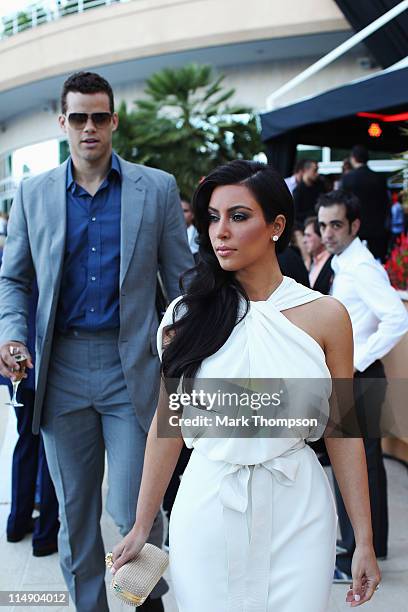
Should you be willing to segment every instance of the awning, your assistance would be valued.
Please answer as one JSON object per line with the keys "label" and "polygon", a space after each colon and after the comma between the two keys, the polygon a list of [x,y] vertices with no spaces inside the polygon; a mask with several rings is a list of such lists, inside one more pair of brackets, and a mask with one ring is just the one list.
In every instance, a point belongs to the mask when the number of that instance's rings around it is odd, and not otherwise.
{"label": "awning", "polygon": [[408,58],[395,66],[371,76],[325,92],[321,94],[273,111],[261,114],[262,139],[267,145],[269,161],[283,174],[289,174],[293,165],[297,144],[305,144],[343,148],[348,148],[356,144],[362,144],[371,150],[397,153],[408,149],[408,136],[403,134],[401,127],[408,127]]}
{"label": "awning", "polygon": [[[364,43],[380,66],[384,68],[388,67],[405,57],[408,53],[408,11],[405,11],[366,39]],[[398,4],[401,0],[334,0],[342,11],[356,33]]]}

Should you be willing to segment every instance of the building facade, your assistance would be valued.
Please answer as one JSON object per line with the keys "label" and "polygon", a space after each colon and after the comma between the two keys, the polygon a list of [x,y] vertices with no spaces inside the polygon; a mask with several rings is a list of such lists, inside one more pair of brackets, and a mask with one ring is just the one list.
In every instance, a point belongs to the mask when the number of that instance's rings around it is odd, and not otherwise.
{"label": "building facade", "polygon": [[[62,138],[57,121],[61,85],[68,74],[80,69],[97,70],[110,81],[114,87],[117,104],[124,100],[129,104],[143,95],[144,80],[152,73],[166,66],[176,67],[192,62],[211,64],[216,71],[224,73],[226,86],[236,88],[234,103],[249,105],[259,111],[264,111],[267,97],[284,83],[352,35],[350,26],[333,0],[288,0],[284,3],[273,0],[200,0],[56,0],[53,9],[45,1],[33,5],[24,18],[15,14],[4,18],[0,38],[0,207],[14,189],[10,156],[22,147],[48,140]],[[278,100],[283,105],[376,71],[364,47],[360,46]],[[317,152],[323,171],[331,171],[330,151]]]}

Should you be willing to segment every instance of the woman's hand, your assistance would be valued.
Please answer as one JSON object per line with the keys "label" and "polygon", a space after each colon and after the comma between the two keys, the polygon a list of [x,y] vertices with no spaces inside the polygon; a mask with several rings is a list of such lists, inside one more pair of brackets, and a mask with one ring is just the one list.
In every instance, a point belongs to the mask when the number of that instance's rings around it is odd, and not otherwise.
{"label": "woman's hand", "polygon": [[352,607],[356,607],[370,600],[374,593],[378,584],[380,583],[381,577],[380,571],[378,566],[373,547],[369,545],[356,546],[352,561],[352,569],[353,584],[346,596],[346,601]]}
{"label": "woman's hand", "polygon": [[146,542],[147,536],[140,534],[134,526],[133,528],[113,550],[113,565],[111,569],[112,574],[115,574],[118,569],[126,563],[136,557]]}

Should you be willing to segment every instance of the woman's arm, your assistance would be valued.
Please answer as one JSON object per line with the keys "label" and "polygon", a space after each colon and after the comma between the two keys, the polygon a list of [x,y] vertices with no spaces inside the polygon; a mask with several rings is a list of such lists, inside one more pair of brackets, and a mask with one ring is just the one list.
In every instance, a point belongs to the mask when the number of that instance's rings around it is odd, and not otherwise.
{"label": "woman's arm", "polygon": [[[366,460],[363,442],[361,438],[347,438],[325,437],[325,443],[347,512],[353,527],[356,544],[356,550],[353,557],[352,569],[353,579],[353,589],[347,594],[347,600],[353,607],[362,604],[371,598],[380,579],[380,573],[376,560],[372,542],[372,530]],[[351,323],[346,309],[338,302],[331,298],[325,298],[326,312],[319,320],[323,324],[324,336],[324,347],[327,364],[333,379],[350,379],[350,385],[353,378],[353,343]]]}
{"label": "woman's arm", "polygon": [[147,540],[155,518],[160,508],[165,493],[183,447],[183,438],[179,437],[157,437],[157,420],[159,411],[168,411],[168,400],[163,381],[161,385],[158,406],[148,433],[141,484],[138,500],[135,523],[131,531],[113,550],[113,573],[128,561],[134,558],[139,552]]}

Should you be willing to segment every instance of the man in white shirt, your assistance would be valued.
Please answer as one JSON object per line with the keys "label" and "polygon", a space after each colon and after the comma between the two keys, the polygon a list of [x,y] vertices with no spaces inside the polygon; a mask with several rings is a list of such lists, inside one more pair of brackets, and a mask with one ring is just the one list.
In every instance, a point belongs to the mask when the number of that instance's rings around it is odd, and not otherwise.
{"label": "man in white shirt", "polygon": [[[371,505],[374,546],[377,557],[387,556],[388,521],[386,476],[382,456],[380,427],[381,409],[384,398],[386,384],[384,370],[381,360],[398,342],[408,330],[408,315],[397,293],[391,286],[386,272],[358,237],[361,211],[358,199],[350,193],[339,190],[320,196],[317,206],[319,225],[323,243],[328,251],[334,255],[331,265],[335,274],[331,294],[345,305],[350,316],[353,328],[354,346],[354,385],[357,416],[364,440],[367,462]],[[341,545],[348,552],[337,556],[337,578],[347,582],[351,574],[351,559],[355,545],[353,531],[337,486],[336,493],[340,526],[342,537]]]}

